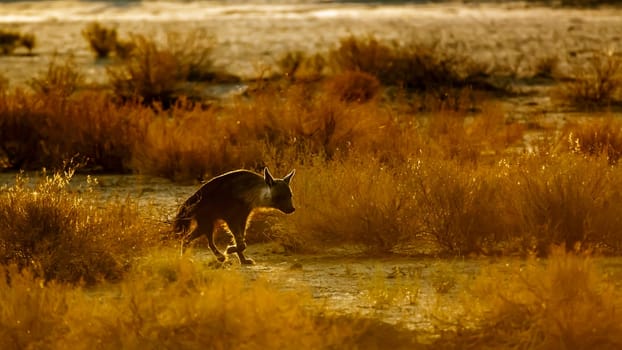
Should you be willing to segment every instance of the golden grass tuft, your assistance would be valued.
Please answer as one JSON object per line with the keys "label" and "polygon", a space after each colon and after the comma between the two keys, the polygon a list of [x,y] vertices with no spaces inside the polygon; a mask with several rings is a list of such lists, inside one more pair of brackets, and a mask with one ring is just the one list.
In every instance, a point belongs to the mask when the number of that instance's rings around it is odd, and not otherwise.
{"label": "golden grass tuft", "polygon": [[70,183],[73,173],[71,169],[67,173],[41,177],[36,184],[20,175],[13,186],[3,186],[0,195],[0,253],[2,265],[16,264],[20,269],[30,269],[46,280],[55,280],[74,283],[82,282],[92,284],[100,280],[118,280],[129,266],[135,255],[147,247],[153,245],[157,236],[158,227],[140,214],[138,204],[130,199],[106,202],[88,187],[85,192],[79,193],[70,188]]}
{"label": "golden grass tuft", "polygon": [[289,234],[278,238],[293,248],[310,249],[322,249],[328,246],[347,244],[360,246],[369,252],[386,254],[403,244],[412,240],[416,234],[415,203],[408,187],[401,183],[400,174],[393,169],[385,167],[375,159],[364,158],[332,162],[318,161],[298,170],[294,188],[297,213],[284,219]]}
{"label": "golden grass tuft", "polygon": [[571,70],[570,75],[573,80],[561,86],[556,92],[562,103],[568,103],[575,108],[584,109],[588,109],[608,107],[614,104],[619,104],[622,100],[622,58],[619,53],[611,50],[602,50],[593,52],[583,60],[575,62],[571,65]]}
{"label": "golden grass tuft", "polygon": [[581,122],[569,123],[565,126],[561,136],[562,148],[571,152],[575,152],[596,157],[604,156],[608,159],[610,164],[616,164],[622,155],[622,123],[612,117],[608,117],[603,119],[595,119],[588,122]]}
{"label": "golden grass tuft", "polygon": [[381,322],[354,317],[335,316],[313,301],[308,293],[302,290],[278,291],[263,279],[251,281],[237,272],[206,268],[186,258],[179,258],[176,252],[159,251],[145,257],[142,264],[136,266],[121,283],[105,286],[95,292],[51,282],[45,284],[27,271],[20,272],[13,267],[4,269],[0,281],[0,308],[0,345],[4,349],[45,346],[50,349],[79,348],[206,348],[224,349],[233,347],[250,349],[269,348],[288,349],[301,346],[308,348],[377,348],[388,343],[395,348],[411,348],[415,345],[408,332]]}
{"label": "golden grass tuft", "polygon": [[112,66],[107,67],[107,73],[110,85],[117,96],[125,100],[130,99],[137,99],[148,105],[156,101],[167,107],[173,105],[176,100],[183,96],[191,96],[197,93],[190,88],[187,82],[198,81],[237,81],[237,78],[222,72],[213,65],[212,51],[215,39],[205,31],[197,30],[183,36],[175,32],[169,32],[163,42],[157,42],[156,40],[143,35],[134,34],[130,36],[131,52]]}
{"label": "golden grass tuft", "polygon": [[95,54],[97,58],[106,58],[115,52],[116,48],[119,44],[117,33],[116,29],[106,27],[98,22],[92,22],[85,27],[81,32],[83,37],[88,43],[90,48]]}
{"label": "golden grass tuft", "polygon": [[487,66],[478,65],[454,49],[443,47],[437,42],[426,43],[412,42],[407,44],[389,43],[382,42],[373,36],[363,37],[350,36],[341,39],[338,47],[329,53],[329,61],[335,71],[356,71],[363,72],[373,75],[384,85],[391,85],[420,90],[427,90],[442,87],[461,87],[471,85],[483,85],[480,77],[486,75]]}
{"label": "golden grass tuft", "polygon": [[515,210],[514,214],[518,215],[523,235],[533,247],[534,251],[542,255],[547,254],[551,244],[562,245],[569,249],[592,249],[607,252],[619,251],[621,244],[619,232],[622,222],[620,218],[621,211],[619,207],[612,204],[617,202],[622,194],[620,187],[620,176],[619,169],[610,167],[606,159],[594,159],[573,155],[563,155],[544,162],[540,159],[528,159],[518,167],[514,180],[516,184],[516,195],[511,197]]}
{"label": "golden grass tuft", "polygon": [[329,94],[338,95],[340,100],[348,102],[355,102],[364,103],[376,98],[380,90],[380,83],[377,78],[369,74],[362,72],[347,71],[343,73],[334,75],[328,78],[325,84]]}
{"label": "golden grass tuft", "polygon": [[[444,349],[519,348],[546,349],[616,349],[622,346],[622,322],[620,310],[621,305],[619,292],[599,271],[592,258],[568,253],[557,247],[547,261],[530,260],[527,264],[513,264],[506,268],[484,273],[476,280],[472,289],[472,297],[464,301],[469,304],[467,319],[476,320],[476,327],[468,328],[457,325],[457,331],[440,337],[436,344]],[[499,288],[500,282],[505,287]]]}

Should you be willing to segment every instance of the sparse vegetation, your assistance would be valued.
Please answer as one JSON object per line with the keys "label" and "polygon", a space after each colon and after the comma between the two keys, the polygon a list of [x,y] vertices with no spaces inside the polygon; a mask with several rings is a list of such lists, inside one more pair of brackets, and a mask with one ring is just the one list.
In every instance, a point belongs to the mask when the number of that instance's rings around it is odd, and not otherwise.
{"label": "sparse vegetation", "polygon": [[[613,349],[622,347],[618,274],[603,273],[592,259],[622,254],[622,173],[618,162],[622,154],[622,125],[616,118],[622,102],[622,61],[617,51],[571,51],[567,63],[561,55],[542,52],[525,67],[526,50],[505,58],[513,67],[500,69],[499,62],[476,56],[448,36],[427,42],[390,42],[371,36],[345,36],[327,53],[292,51],[276,61],[275,74],[243,82],[250,88],[236,97],[219,100],[203,98],[205,84],[238,81],[215,65],[215,38],[203,30],[156,35],[130,34],[127,41],[118,39],[117,30],[94,22],[81,32],[97,57],[114,57],[96,63],[105,65],[110,85],[92,86],[74,61],[51,60],[47,69],[19,87],[0,80],[0,171],[53,169],[33,179],[18,173],[13,184],[0,187],[0,342],[0,348],[236,348],[477,349],[482,348]],[[192,251],[179,257],[179,237],[171,237],[162,203],[146,204],[143,199],[100,192],[93,173],[133,173],[193,184],[234,168],[259,170],[268,164],[275,174],[297,168],[293,188],[296,213],[290,216],[260,211],[249,229],[249,243],[268,242],[283,264],[289,263],[286,292],[260,269],[240,269],[230,261],[220,264]],[[331,301],[290,283],[298,275],[306,275],[307,263],[288,258],[304,251],[323,263],[344,252],[355,262],[360,256],[419,264],[418,268],[345,272],[358,281],[359,293],[349,290],[347,298],[362,300],[364,314],[330,309]],[[577,110],[609,108],[609,116],[565,117],[563,125],[545,126],[522,115],[530,102],[545,118],[561,105]],[[8,55],[21,45],[31,52],[36,42],[34,35],[1,31],[0,51]],[[396,308],[405,320],[418,318],[414,327],[380,322],[381,313]],[[557,104],[531,100],[529,96],[553,89]],[[557,1],[560,6],[594,6],[607,1]],[[77,183],[69,159],[81,164],[76,170],[90,175],[85,183]],[[456,271],[456,261],[476,265],[464,276]],[[568,32],[586,23],[572,20]],[[491,259],[496,269],[481,268]]]}
{"label": "sparse vegetation", "polygon": [[570,75],[573,80],[561,87],[559,93],[562,99],[575,107],[585,109],[608,107],[612,104],[620,103],[622,100],[622,56],[618,53],[611,50],[605,51],[597,51],[590,53],[586,59],[574,62]]}
{"label": "sparse vegetation", "polygon": [[351,36],[341,39],[338,47],[329,53],[329,57],[336,71],[359,71],[374,75],[382,84],[422,90],[428,90],[437,88],[460,87],[486,84],[480,78],[486,75],[486,68],[473,62],[469,57],[460,54],[455,50],[441,47],[439,43],[418,43],[402,44],[381,42],[373,36],[365,38]]}
{"label": "sparse vegetation", "polygon": [[133,46],[132,42],[119,40],[116,28],[109,28],[97,22],[93,22],[86,26],[82,31],[82,35],[89,45],[91,49],[99,59],[103,58],[107,58],[113,54],[116,54],[119,58],[124,58],[128,56]]}
{"label": "sparse vegetation", "polygon": [[130,56],[107,68],[108,78],[114,93],[124,100],[138,100],[147,105],[157,102],[167,107],[171,106],[180,96],[196,97],[194,91],[188,89],[187,81],[208,80],[230,80],[235,78],[218,71],[214,68],[211,53],[213,38],[206,33],[199,31],[183,36],[170,32],[164,45],[158,43],[154,40],[143,35],[136,34],[131,36],[132,50]]}
{"label": "sparse vegetation", "polygon": [[[461,322],[455,322],[455,330],[441,335],[435,345],[442,349],[520,348],[573,349],[588,349],[592,348],[615,349],[622,345],[620,322],[620,294],[614,283],[601,273],[591,258],[572,254],[556,248],[550,259],[544,262],[531,260],[524,266],[515,265],[485,272],[476,280],[471,289],[472,296],[463,301],[468,306],[457,318]],[[475,327],[464,327],[468,320],[475,320]],[[498,287],[503,282],[503,288]]]}
{"label": "sparse vegetation", "polygon": [[36,38],[34,34],[26,33],[21,33],[17,31],[4,30],[0,29],[0,53],[4,55],[8,55],[13,53],[18,47],[22,46],[28,50],[30,55],[36,44]]}
{"label": "sparse vegetation", "polygon": [[138,204],[130,200],[109,201],[105,204],[89,186],[81,193],[74,192],[69,186],[74,171],[70,169],[66,172],[40,178],[38,183],[31,183],[29,179],[18,174],[15,185],[9,187],[5,185],[0,190],[0,264],[4,266],[14,265],[18,268],[32,271],[39,277],[47,281],[54,280],[64,282],[93,284],[101,280],[119,280],[131,264],[136,255],[148,247],[153,246],[157,238],[157,227],[140,217]]}

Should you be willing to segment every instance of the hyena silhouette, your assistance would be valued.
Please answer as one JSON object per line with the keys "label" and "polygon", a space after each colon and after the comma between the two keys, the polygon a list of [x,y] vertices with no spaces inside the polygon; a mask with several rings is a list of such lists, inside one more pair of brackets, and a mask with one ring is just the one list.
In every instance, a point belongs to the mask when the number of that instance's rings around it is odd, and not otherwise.
{"label": "hyena silhouette", "polygon": [[[287,214],[295,212],[292,202],[292,192],[289,185],[296,171],[294,170],[281,179],[273,178],[266,166],[263,176],[247,170],[235,170],[213,178],[203,185],[181,205],[173,223],[173,228],[176,233],[183,234],[181,249],[183,255],[185,245],[204,234],[207,238],[209,247],[220,262],[224,261],[226,257],[218,249],[214,243],[213,233],[220,221],[224,221],[235,239],[235,244],[227,247],[226,254],[237,253],[241,264],[254,264],[253,260],[245,257],[243,253],[246,247],[245,232],[251,212],[257,208],[275,208]],[[191,231],[192,222],[197,223]]]}

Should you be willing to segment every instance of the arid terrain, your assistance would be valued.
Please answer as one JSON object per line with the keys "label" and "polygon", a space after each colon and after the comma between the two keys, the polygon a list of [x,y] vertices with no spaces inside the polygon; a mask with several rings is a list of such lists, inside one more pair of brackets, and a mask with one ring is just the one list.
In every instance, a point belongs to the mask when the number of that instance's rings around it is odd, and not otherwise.
{"label": "arid terrain", "polygon": [[[226,348],[477,349],[483,348],[612,349],[622,347],[622,205],[622,121],[622,8],[613,6],[564,6],[530,2],[150,1],[10,1],[0,5],[0,62],[0,276],[0,348]],[[257,264],[243,267],[235,256],[219,264],[201,237],[181,256],[179,235],[172,234],[170,224],[180,204],[210,177],[238,167],[261,171],[265,165],[279,176],[296,167],[292,187],[296,212],[290,216],[272,211],[257,213],[248,229],[248,254]],[[216,243],[223,249],[229,242],[219,229]],[[28,34],[36,37],[35,45],[28,49]],[[1,40],[23,43],[14,47]]]}

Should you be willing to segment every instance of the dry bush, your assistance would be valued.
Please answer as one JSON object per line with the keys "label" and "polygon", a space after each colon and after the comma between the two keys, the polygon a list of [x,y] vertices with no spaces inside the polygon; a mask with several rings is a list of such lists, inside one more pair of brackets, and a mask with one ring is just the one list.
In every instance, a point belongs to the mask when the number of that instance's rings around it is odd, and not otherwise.
{"label": "dry bush", "polygon": [[27,49],[29,53],[31,53],[36,44],[36,38],[34,34],[27,33],[25,34],[17,31],[5,30],[0,29],[0,53],[6,55],[12,54],[18,47],[22,46]]}
{"label": "dry bush", "polygon": [[185,74],[184,79],[187,81],[213,81],[225,77],[216,68],[213,63],[212,52],[216,42],[215,38],[206,31],[202,29],[197,29],[183,35],[176,32],[168,32],[164,46],[177,60],[179,66],[183,69]]}
{"label": "dry bush", "polygon": [[470,114],[464,111],[442,110],[431,114],[425,127],[427,133],[431,140],[440,148],[447,158],[455,159],[461,162],[467,162],[476,163],[485,156],[502,155],[510,147],[522,142],[524,130],[520,124],[506,124],[504,112],[495,105],[485,106],[478,114]]}
{"label": "dry bush", "polygon": [[163,44],[158,43],[154,40],[142,35],[132,35],[131,40],[133,48],[129,57],[120,61],[115,65],[107,68],[108,78],[116,95],[124,99],[139,99],[146,104],[160,102],[166,107],[171,106],[181,95],[191,95],[195,93],[187,90],[186,82],[190,81],[209,80],[229,81],[235,78],[218,71],[213,65],[211,55],[214,39],[203,31],[196,31],[183,36],[176,33],[168,33],[167,38]]}
{"label": "dry bush", "polygon": [[55,57],[49,62],[47,70],[41,72],[29,81],[29,86],[37,93],[45,95],[53,94],[63,98],[68,97],[77,91],[84,79],[83,75],[79,70],[75,63],[71,58],[61,63],[57,62],[56,57]]}
{"label": "dry bush", "polygon": [[284,153],[294,152],[303,157],[321,155],[328,159],[346,155],[351,152],[360,152],[382,150],[383,129],[391,123],[390,116],[387,112],[374,103],[356,105],[343,102],[339,96],[315,91],[307,85],[302,84],[291,86],[276,95],[272,92],[259,94],[248,100],[238,100],[231,110],[226,111],[230,117],[239,122],[234,133],[237,140],[245,140],[259,138],[277,152]]}
{"label": "dry bush", "polygon": [[42,177],[36,184],[31,184],[28,179],[18,176],[13,186],[4,186],[0,194],[0,254],[2,265],[16,264],[19,268],[30,268],[46,280],[55,280],[74,283],[81,282],[92,284],[100,280],[118,280],[129,266],[133,258],[146,247],[153,245],[157,232],[156,225],[149,223],[141,214],[138,204],[130,199],[105,202],[87,187],[86,193],[80,194],[72,191],[69,186],[73,170],[65,173]]}
{"label": "dry bush", "polygon": [[20,33],[12,31],[0,30],[0,48],[1,52],[5,55],[10,54],[19,46]]}
{"label": "dry bush", "polygon": [[604,156],[608,159],[610,164],[616,164],[622,155],[622,122],[610,117],[605,119],[592,120],[581,122],[568,123],[565,127],[560,138],[561,148],[571,152],[576,152],[597,157]]}
{"label": "dry bush", "polygon": [[21,273],[14,268],[3,270],[0,284],[0,346],[6,350],[43,347],[50,349],[82,349],[101,348],[105,349],[166,348],[193,349],[197,348],[288,349],[301,347],[312,349],[375,349],[387,346],[397,349],[412,349],[416,344],[411,332],[380,322],[357,317],[336,316],[313,301],[308,293],[297,290],[279,291],[262,279],[250,281],[234,271],[227,271],[207,269],[187,259],[172,258],[170,254],[159,252],[159,254],[146,257],[141,265],[134,269],[127,279],[116,285],[107,285],[95,292],[53,283],[44,284],[26,271]]}
{"label": "dry bush", "polygon": [[116,28],[108,28],[98,22],[93,22],[86,26],[82,31],[82,35],[87,42],[88,42],[91,49],[95,54],[97,58],[107,58],[114,52],[119,44]]}
{"label": "dry bush", "polygon": [[20,38],[20,45],[27,49],[29,54],[32,54],[32,51],[36,45],[37,42],[36,37],[34,34],[22,34]]}
{"label": "dry bush", "polygon": [[560,59],[558,55],[551,54],[551,55],[544,56],[536,58],[533,68],[533,77],[549,79],[553,78],[557,75],[560,62]]}
{"label": "dry bush", "polygon": [[88,169],[118,172],[128,172],[132,154],[133,144],[142,142],[149,121],[153,119],[153,111],[136,103],[118,104],[104,93],[91,91],[74,93],[73,79],[64,79],[65,74],[54,74],[58,79],[55,83],[56,89],[48,90],[48,85],[43,83],[46,79],[41,80],[44,91],[32,93],[18,89],[0,96],[0,152],[6,156],[5,167],[23,170],[60,167],[68,158],[80,158]]}
{"label": "dry bush", "polygon": [[156,101],[169,105],[180,91],[182,83],[187,73],[187,67],[180,66],[178,60],[171,51],[161,48],[152,40],[140,35],[133,35],[132,40],[136,45],[132,55],[117,65],[106,68],[110,83],[116,95],[124,99],[140,99],[146,104],[150,104]]}
{"label": "dry bush", "polygon": [[169,111],[172,117],[162,114],[149,123],[143,142],[137,143],[133,150],[132,169],[140,173],[161,176],[179,181],[193,180],[218,174],[225,171],[243,167],[254,168],[261,159],[261,144],[257,139],[258,135],[241,135],[235,130],[238,126],[238,121],[224,116],[219,116],[212,110],[203,110],[197,106],[188,108],[182,101]]}
{"label": "dry bush", "polygon": [[326,59],[321,55],[317,54],[310,56],[301,51],[291,51],[293,52],[288,52],[277,60],[277,65],[278,65],[282,75],[290,81],[312,81],[317,80],[321,77],[326,65]]}
{"label": "dry bush", "polygon": [[546,255],[551,244],[564,245],[568,249],[601,249],[605,251],[618,251],[622,245],[620,233],[622,229],[622,209],[616,205],[622,195],[620,188],[621,179],[619,169],[610,167],[606,159],[585,158],[571,154],[547,159],[536,158],[527,159],[518,165],[512,181],[516,186],[506,200],[512,203],[512,211],[520,225],[526,245],[539,254]]}
{"label": "dry bush", "polygon": [[505,177],[504,168],[476,170],[460,165],[453,161],[441,161],[429,158],[417,161],[411,174],[413,191],[416,203],[417,212],[422,232],[433,237],[442,252],[454,255],[489,254],[513,250],[507,243],[516,230],[515,225],[507,216],[504,202],[508,187],[504,185]]}
{"label": "dry bush", "polygon": [[464,301],[470,306],[464,317],[476,322],[478,326],[471,328],[463,327],[464,321],[456,325],[457,331],[443,334],[434,345],[441,349],[594,349],[619,349],[622,345],[622,317],[619,291],[600,272],[591,258],[567,253],[557,248],[545,263],[531,260],[526,264],[511,264],[509,268],[489,270],[476,279],[471,292],[473,296]]}
{"label": "dry bush", "polygon": [[571,65],[570,77],[574,80],[561,86],[556,92],[557,97],[562,103],[566,103],[578,108],[592,108],[605,107],[615,103],[622,101],[622,57],[620,53],[609,50],[607,51],[595,51],[583,60],[575,62]]}
{"label": "dry bush", "polygon": [[368,73],[377,77],[380,82],[386,85],[393,85],[422,90],[444,87],[456,87],[481,84],[478,78],[486,73],[484,67],[477,66],[465,56],[447,48],[440,47],[438,43],[412,43],[404,45],[382,43],[372,36],[365,38],[351,36],[340,40],[339,47],[330,52],[329,58],[336,71],[358,71]]}
{"label": "dry bush", "polygon": [[362,103],[367,102],[375,98],[378,94],[380,90],[380,83],[376,77],[367,73],[361,72],[348,71],[346,72],[334,75],[328,78],[325,83],[327,92],[333,95],[338,96],[340,100],[347,102],[357,102]]}
{"label": "dry bush", "polygon": [[307,167],[299,167],[294,186],[294,200],[298,209],[296,214],[286,219],[285,226],[293,227],[277,238],[287,246],[300,249],[320,249],[332,245],[348,244],[361,246],[369,252],[386,253],[414,240],[416,235],[415,215],[413,191],[405,180],[405,176],[392,169],[388,169],[376,160],[366,159],[325,162],[320,161]]}

